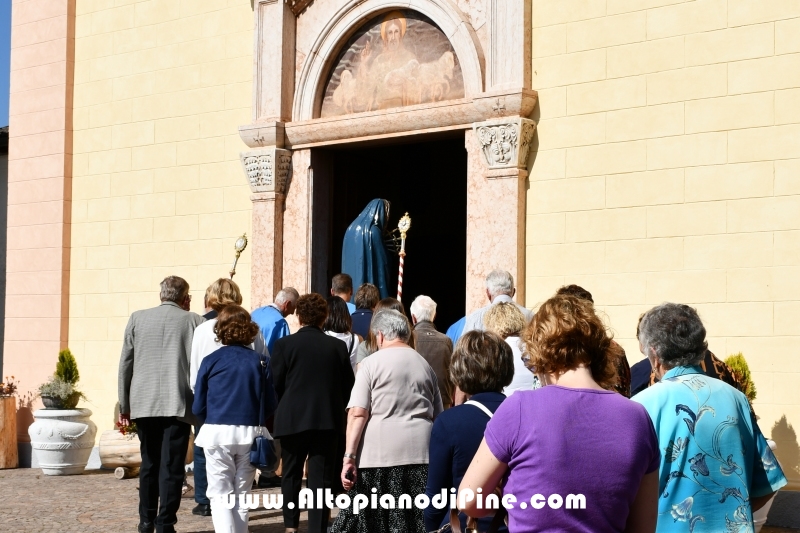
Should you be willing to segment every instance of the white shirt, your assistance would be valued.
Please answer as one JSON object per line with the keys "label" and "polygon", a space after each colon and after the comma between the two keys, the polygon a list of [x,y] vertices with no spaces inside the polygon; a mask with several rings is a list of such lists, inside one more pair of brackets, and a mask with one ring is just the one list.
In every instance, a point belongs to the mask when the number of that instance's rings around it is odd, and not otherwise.
{"label": "white shirt", "polygon": [[[192,343],[190,363],[190,387],[194,392],[198,372],[203,359],[215,351],[224,346],[216,340],[216,335],[214,332],[214,327],[217,322],[217,318],[213,318],[202,323],[195,328]],[[270,356],[262,334],[260,330],[254,341],[249,347],[258,353],[263,355]]]}
{"label": "white shirt", "polygon": [[256,436],[264,436],[272,440],[272,438],[266,428],[258,426],[230,425],[212,424],[204,424],[201,428],[195,440],[195,444],[202,448],[224,445],[237,445],[252,444]]}
{"label": "white shirt", "polygon": [[513,381],[502,391],[507,397],[517,391],[524,390],[533,390],[541,387],[540,386],[538,379],[525,365],[522,359],[522,349],[521,338],[514,336],[506,337],[506,342],[511,348],[513,353],[514,369]]}
{"label": "white shirt", "polygon": [[326,336],[327,335],[341,340],[350,348],[349,355],[351,366],[354,372],[357,362],[357,357],[356,353],[360,342],[358,335],[351,333],[339,333],[331,331],[325,331]]}

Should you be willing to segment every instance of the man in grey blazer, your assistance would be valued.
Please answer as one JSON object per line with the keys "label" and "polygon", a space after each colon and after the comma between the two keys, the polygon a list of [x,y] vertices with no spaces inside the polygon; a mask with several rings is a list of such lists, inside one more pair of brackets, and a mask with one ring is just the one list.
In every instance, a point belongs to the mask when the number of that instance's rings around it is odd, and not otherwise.
{"label": "man in grey blazer", "polygon": [[189,371],[191,348],[194,330],[204,319],[198,315],[188,311],[190,299],[188,283],[180,277],[170,276],[161,281],[161,305],[151,309],[137,311],[132,314],[126,327],[119,368],[118,390],[120,407],[120,423],[127,424],[134,420],[141,443],[141,458],[139,493],[139,533],[172,533],[177,519],[176,515],[181,500],[185,458],[187,451],[191,424],[194,420],[191,410],[193,399],[189,383]]}

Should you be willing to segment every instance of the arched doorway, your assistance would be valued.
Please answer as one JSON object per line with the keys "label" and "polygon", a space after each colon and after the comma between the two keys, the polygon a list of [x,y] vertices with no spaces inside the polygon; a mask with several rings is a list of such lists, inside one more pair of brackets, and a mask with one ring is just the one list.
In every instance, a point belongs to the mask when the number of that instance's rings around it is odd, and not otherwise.
{"label": "arched doorway", "polygon": [[[400,182],[410,174],[391,175],[389,184],[373,183],[375,171],[352,161],[359,158],[387,168],[386,159],[412,160],[418,167],[413,177],[438,175],[461,176],[460,183],[446,182],[452,191],[458,190],[459,215],[466,233],[461,264],[448,264],[445,269],[464,272],[459,293],[464,306],[453,306],[453,316],[484,303],[483,279],[489,270],[503,267],[517,279],[519,301],[525,302],[525,197],[528,162],[535,126],[532,117],[537,95],[530,88],[530,3],[525,0],[475,0],[465,12],[449,0],[408,0],[399,5],[394,0],[348,0],[342,3],[255,1],[256,37],[253,123],[239,127],[241,139],[253,150],[242,153],[243,168],[253,189],[253,305],[267,303],[282,285],[292,285],[300,291],[326,291],[331,274],[339,271],[340,233],[363,206],[353,207],[340,198],[334,211],[332,191],[359,185],[365,196],[402,196]],[[396,61],[381,55],[390,46],[388,33],[410,38],[412,20],[425,21],[445,38],[427,46],[424,38]],[[408,241],[421,243],[423,214],[417,215],[408,209],[417,220]],[[407,286],[406,296],[430,290],[422,285],[417,291]],[[457,147],[461,155],[452,157],[449,146]],[[366,51],[368,38],[371,31],[373,48]],[[409,249],[409,276],[414,261]],[[429,207],[417,207],[420,213],[430,211]],[[358,193],[353,203],[364,202]],[[459,68],[464,82],[457,80]],[[428,48],[436,52],[425,57]]]}

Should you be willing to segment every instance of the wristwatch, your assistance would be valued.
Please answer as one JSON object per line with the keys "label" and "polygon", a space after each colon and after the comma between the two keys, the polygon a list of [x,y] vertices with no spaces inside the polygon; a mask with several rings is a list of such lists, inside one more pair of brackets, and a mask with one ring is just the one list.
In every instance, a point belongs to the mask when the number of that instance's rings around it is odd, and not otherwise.
{"label": "wristwatch", "polygon": [[357,455],[348,453],[344,453],[344,458],[355,460],[357,459]]}

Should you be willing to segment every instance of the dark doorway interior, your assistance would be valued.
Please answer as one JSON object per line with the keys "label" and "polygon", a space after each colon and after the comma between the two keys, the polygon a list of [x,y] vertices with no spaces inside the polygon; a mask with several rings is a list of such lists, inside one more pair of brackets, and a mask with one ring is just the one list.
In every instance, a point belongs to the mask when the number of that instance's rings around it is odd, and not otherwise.
{"label": "dark doorway interior", "polygon": [[[329,279],[341,269],[342,240],[347,227],[373,197],[391,201],[390,228],[396,228],[399,219],[407,211],[413,222],[407,238],[403,298],[406,310],[417,295],[426,294],[438,303],[436,326],[442,331],[465,314],[466,251],[467,158],[462,134],[457,137],[405,144],[322,150],[316,148],[312,154],[312,167],[314,171],[314,220],[312,289],[326,293]],[[390,253],[391,294],[396,290],[398,257]]]}

